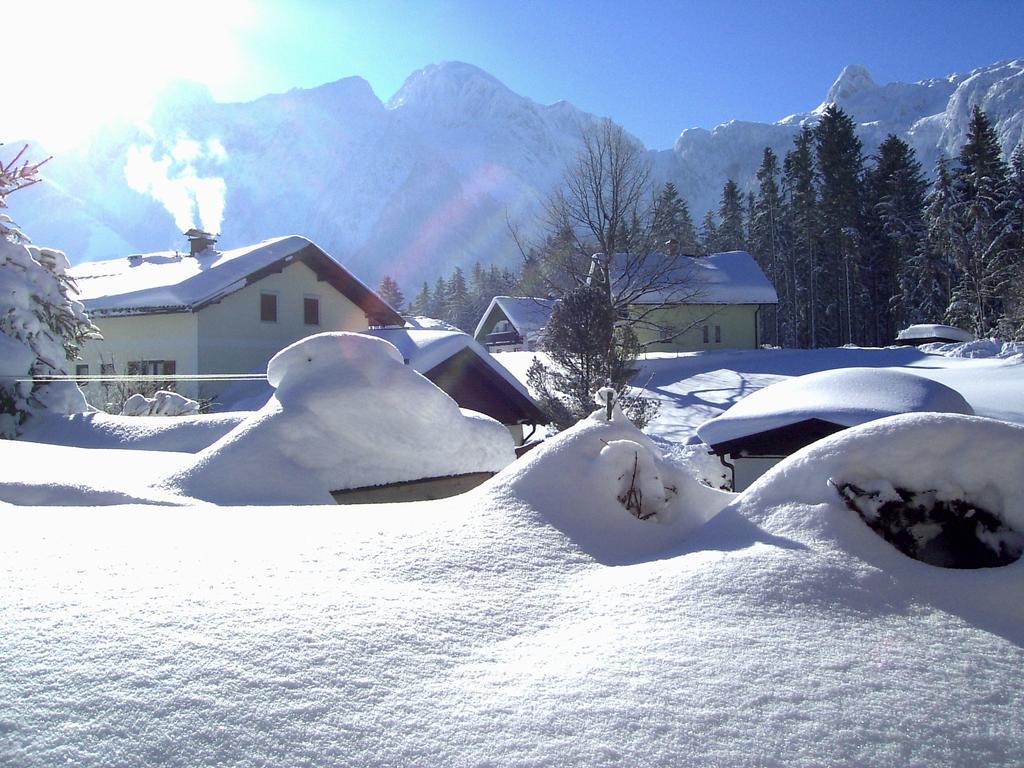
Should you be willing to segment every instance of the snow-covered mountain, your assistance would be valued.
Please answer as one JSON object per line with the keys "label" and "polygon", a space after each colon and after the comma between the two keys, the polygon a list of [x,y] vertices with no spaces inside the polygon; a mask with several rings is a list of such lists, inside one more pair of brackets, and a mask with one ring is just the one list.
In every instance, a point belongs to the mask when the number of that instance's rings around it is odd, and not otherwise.
{"label": "snow-covered mountain", "polygon": [[911,83],[877,84],[864,66],[852,65],[845,67],[817,108],[770,123],[730,121],[711,130],[693,128],[682,131],[672,150],[658,153],[656,164],[662,178],[673,178],[697,215],[717,206],[725,179],[732,178],[743,190],[755,187],[755,174],[765,146],[770,146],[782,160],[803,124],[815,124],[826,106],[835,102],[857,122],[865,153],[871,155],[890,132],[901,137],[913,147],[925,170],[930,174],[940,153],[954,158],[965,140],[970,116],[975,104],[985,110],[994,126],[1007,157],[1024,137],[1024,58],[979,68],[969,73]]}
{"label": "snow-covered mountain", "polygon": [[[47,180],[12,199],[14,217],[38,243],[64,248],[74,262],[184,245],[180,232],[195,224],[222,232],[221,245],[232,248],[278,234],[299,233],[310,237],[372,284],[389,272],[412,294],[418,283],[472,262],[512,264],[519,257],[508,233],[507,220],[530,226],[537,218],[539,201],[553,189],[576,150],[580,129],[597,119],[565,102],[544,106],[513,92],[492,76],[469,64],[450,62],[426,67],[411,75],[386,104],[379,99],[366,81],[356,76],[311,89],[297,89],[244,103],[217,103],[203,87],[183,82],[166,93],[146,126],[115,125],[45,165]],[[847,66],[818,108],[768,124],[732,121],[712,129],[684,129],[672,150],[650,151],[657,181],[672,179],[687,197],[696,216],[715,206],[727,177],[749,188],[765,145],[784,156],[801,124],[815,121],[826,103],[835,101],[856,118],[868,153],[891,131],[908,139],[929,170],[940,151],[954,155],[963,141],[971,108],[978,103],[990,114],[1007,153],[1021,140],[1024,129],[1024,59],[984,67],[967,74],[909,84],[877,85],[863,67]],[[44,156],[45,147],[34,147],[32,157]]]}

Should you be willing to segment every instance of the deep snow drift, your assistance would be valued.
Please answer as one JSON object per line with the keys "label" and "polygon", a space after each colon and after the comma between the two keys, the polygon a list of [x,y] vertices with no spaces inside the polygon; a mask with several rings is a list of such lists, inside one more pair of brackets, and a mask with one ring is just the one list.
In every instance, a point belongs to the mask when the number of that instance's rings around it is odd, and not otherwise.
{"label": "deep snow drift", "polygon": [[[983,571],[946,571],[907,559],[874,534],[842,505],[827,479],[875,477],[928,485],[948,480],[1019,522],[1024,489],[1018,468],[1024,428],[973,417],[914,415],[854,427],[790,458],[684,540],[672,521],[637,520],[610,495],[621,492],[602,456],[605,443],[639,438],[619,421],[589,420],[469,494],[440,502],[375,507],[170,510],[140,508],[7,510],[0,548],[0,762],[25,768],[54,765],[486,765],[645,766],[1016,765],[1024,748],[1024,563]],[[691,496],[674,521],[709,508],[707,500]]]}
{"label": "deep snow drift", "polygon": [[183,495],[223,504],[312,504],[332,502],[330,491],[468,473],[497,471],[515,459],[512,436],[500,423],[480,414],[461,410],[450,397],[405,364],[399,351],[388,342],[361,334],[339,332],[314,335],[289,346],[270,359],[266,376],[275,393],[268,403],[215,443],[195,455],[193,461],[167,478],[163,485]]}

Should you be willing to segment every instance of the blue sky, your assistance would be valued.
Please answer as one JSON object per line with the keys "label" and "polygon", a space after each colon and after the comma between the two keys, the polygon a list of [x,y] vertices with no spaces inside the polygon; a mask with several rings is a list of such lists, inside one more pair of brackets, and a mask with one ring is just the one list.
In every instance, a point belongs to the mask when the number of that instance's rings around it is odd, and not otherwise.
{"label": "blue sky", "polygon": [[[65,52],[59,64],[38,64],[13,79],[36,123],[65,136],[119,109],[140,113],[167,79],[182,77],[205,82],[219,100],[241,100],[292,87],[310,87],[346,76],[361,75],[385,101],[414,69],[442,60],[462,60],[478,65],[520,93],[544,104],[564,99],[585,110],[615,119],[653,148],[668,148],[683,127],[712,126],[729,119],[771,121],[818,105],[844,64],[864,64],[878,82],[911,81],[963,71],[999,60],[1024,56],[1024,1],[978,0],[915,2],[745,2],[713,0],[702,2],[486,2],[479,0],[332,2],[313,0],[181,0],[173,5],[117,0],[88,3],[58,2],[13,10],[13,22],[22,29],[39,29],[46,43]],[[22,130],[17,120],[8,120],[9,130]]]}

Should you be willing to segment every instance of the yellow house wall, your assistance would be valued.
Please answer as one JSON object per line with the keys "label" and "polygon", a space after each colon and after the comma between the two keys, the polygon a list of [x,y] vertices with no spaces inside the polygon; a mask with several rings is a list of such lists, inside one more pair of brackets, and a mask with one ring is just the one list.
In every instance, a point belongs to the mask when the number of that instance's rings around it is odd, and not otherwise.
{"label": "yellow house wall", "polygon": [[[219,303],[207,306],[198,312],[198,366],[202,372],[245,373],[265,373],[268,360],[284,347],[304,337],[327,331],[366,331],[368,326],[364,311],[327,283],[318,281],[315,273],[301,262],[290,263],[281,273],[270,275],[226,297]],[[277,322],[260,321],[260,294],[267,292],[277,295]],[[303,301],[306,296],[320,298],[320,325],[305,325],[304,320]],[[222,382],[209,382],[200,387],[204,397],[210,397],[225,386]]]}
{"label": "yellow house wall", "polygon": [[[177,374],[265,373],[268,360],[284,347],[309,335],[334,330],[365,331],[368,327],[364,311],[327,283],[318,281],[315,273],[301,262],[293,262],[280,273],[270,275],[194,313],[146,314],[94,319],[104,336],[103,341],[87,342],[77,362],[89,364],[89,374],[100,374],[100,362],[114,362],[117,375],[127,373],[127,362],[138,360],[175,360]],[[201,382],[179,381],[175,389],[188,397],[211,397],[228,385],[220,381]],[[263,291],[277,295],[277,323],[260,321],[260,295]],[[302,299],[308,296],[320,298],[320,325],[305,325]],[[101,402],[101,397],[89,397],[94,404]]]}
{"label": "yellow house wall", "polygon": [[[197,316],[190,312],[140,315],[117,317],[92,317],[93,322],[103,334],[103,341],[87,341],[81,350],[79,363],[87,364],[91,375],[101,374],[100,363],[114,363],[116,374],[127,374],[127,363],[131,361],[150,360],[175,360],[177,374],[194,374],[198,372],[197,341]],[[193,382],[180,382],[176,390],[189,397],[195,397],[198,391]],[[101,402],[98,384],[88,384],[85,391],[94,405]]]}
{"label": "yellow house wall", "polygon": [[[756,332],[755,315],[759,305],[711,305],[690,304],[663,307],[652,310],[645,318],[654,325],[675,328],[690,328],[682,334],[669,342],[659,342],[660,330],[641,324],[633,325],[641,344],[649,344],[644,351],[696,351],[731,348],[736,349],[756,348],[758,344]],[[641,314],[642,307],[631,307],[631,314],[634,318]],[[716,342],[715,325],[721,328],[721,341]],[[703,340],[703,326],[708,326],[708,343]]]}

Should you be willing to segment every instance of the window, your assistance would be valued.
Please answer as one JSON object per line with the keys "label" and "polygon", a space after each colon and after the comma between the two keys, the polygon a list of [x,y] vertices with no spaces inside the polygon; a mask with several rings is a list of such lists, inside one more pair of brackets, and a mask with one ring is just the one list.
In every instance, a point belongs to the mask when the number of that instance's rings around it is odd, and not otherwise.
{"label": "window", "polygon": [[721,343],[721,325],[715,325],[715,343]]}
{"label": "window", "polygon": [[260,293],[260,319],[264,322],[277,322],[277,295],[270,293]]}
{"label": "window", "polygon": [[[76,377],[85,377],[89,375],[89,368],[88,364],[76,364]],[[81,378],[80,378],[78,383],[82,383]]]}
{"label": "window", "polygon": [[100,368],[100,374],[106,376],[111,376],[116,374],[114,363],[101,363]]}
{"label": "window", "polygon": [[[174,376],[176,373],[176,361],[172,360],[145,360],[141,361],[130,361],[127,365],[127,375],[154,377],[165,376]],[[174,390],[175,385],[173,380],[155,382],[159,388]]]}
{"label": "window", "polygon": [[303,301],[304,321],[305,325],[320,325],[319,308],[319,298],[314,296],[306,296]]}
{"label": "window", "polygon": [[709,326],[706,325],[702,327],[703,341],[705,344],[709,343]]}

